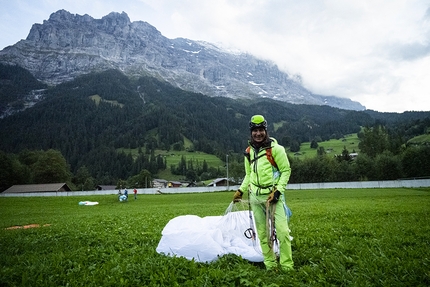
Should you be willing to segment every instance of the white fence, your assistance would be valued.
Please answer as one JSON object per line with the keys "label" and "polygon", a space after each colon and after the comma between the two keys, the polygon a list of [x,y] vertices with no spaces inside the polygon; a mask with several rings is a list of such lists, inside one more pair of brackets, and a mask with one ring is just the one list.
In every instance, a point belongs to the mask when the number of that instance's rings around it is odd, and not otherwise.
{"label": "white fence", "polygon": [[[170,188],[149,188],[137,189],[137,194],[165,194],[194,193],[213,192],[217,192],[231,190],[235,190],[239,188],[239,186],[220,186],[216,187],[192,187]],[[43,196],[77,196],[100,195],[114,195],[118,194],[118,190],[95,190],[93,191],[76,191],[46,192],[20,193],[0,193],[0,197],[14,197]],[[127,189],[128,191],[129,198],[134,196],[133,189]]]}
{"label": "white fence", "polygon": [[404,180],[382,181],[368,181],[346,182],[337,182],[317,183],[313,183],[291,184],[287,185],[287,189],[326,189],[343,188],[347,189],[366,188],[409,188],[426,187],[430,187],[430,179],[412,179],[410,180]]}
{"label": "white fence", "polygon": [[[340,182],[312,183],[290,184],[286,185],[288,190],[324,189],[338,189],[377,188],[409,188],[430,187],[430,179],[412,179],[411,180],[377,181]],[[153,188],[137,189],[138,194],[168,194],[191,193],[218,192],[230,190],[231,191],[237,190],[240,186],[236,185],[237,186],[195,187],[167,188],[157,189],[159,188]],[[77,196],[100,195],[108,195],[117,194],[119,190],[96,190],[94,191],[83,191],[61,192],[48,192],[26,193],[0,193],[0,197],[52,196]],[[129,190],[129,197],[133,197],[133,188]]]}

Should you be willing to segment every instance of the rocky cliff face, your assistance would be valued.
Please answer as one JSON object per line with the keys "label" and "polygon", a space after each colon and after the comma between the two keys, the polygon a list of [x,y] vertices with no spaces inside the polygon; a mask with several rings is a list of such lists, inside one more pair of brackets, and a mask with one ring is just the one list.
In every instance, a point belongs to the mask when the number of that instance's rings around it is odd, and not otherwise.
{"label": "rocky cliff face", "polygon": [[126,13],[111,13],[101,19],[95,19],[87,15],[73,15],[63,9],[52,14],[49,19],[41,24],[34,24],[26,40],[21,41],[0,51],[0,62],[7,64],[16,64],[28,70],[39,80],[53,85],[70,80],[82,74],[109,69],[118,69],[130,76],[150,75],[164,80],[185,90],[202,93],[211,96],[222,96],[234,98],[255,97],[266,97],[296,104],[328,105],[344,109],[363,110],[363,106],[357,102],[337,97],[325,97],[313,94],[301,86],[300,82],[295,80],[287,74],[282,72],[272,63],[258,59],[248,54],[236,54],[228,52],[208,43],[179,38],[175,39],[168,39],[152,26],[145,22],[131,22]]}

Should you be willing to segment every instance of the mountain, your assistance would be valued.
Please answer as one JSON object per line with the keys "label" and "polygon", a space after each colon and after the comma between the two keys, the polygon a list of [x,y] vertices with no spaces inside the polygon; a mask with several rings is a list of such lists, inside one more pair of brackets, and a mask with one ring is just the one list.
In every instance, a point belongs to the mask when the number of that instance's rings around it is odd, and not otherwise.
{"label": "mountain", "polygon": [[360,126],[372,123],[372,118],[362,111],[349,111],[327,106],[296,105],[269,99],[257,99],[244,101],[222,97],[209,97],[205,95],[185,91],[149,76],[131,79],[118,70],[112,69],[107,71],[79,76],[75,79],[44,90],[44,99],[30,108],[0,119],[0,150],[7,152],[18,153],[23,150],[42,150],[53,149],[60,150],[74,170],[83,165],[101,173],[112,172],[112,165],[104,162],[118,149],[127,148],[152,150],[157,149],[168,150],[178,144],[183,146],[185,139],[191,142],[194,150],[218,155],[222,159],[228,151],[240,154],[249,137],[248,122],[252,115],[258,113],[264,114],[268,120],[270,133],[287,147],[291,141],[304,142],[317,135],[326,140],[333,135],[337,137],[359,131]]}
{"label": "mountain", "polygon": [[0,63],[0,119],[33,106],[39,101],[43,100],[43,93],[48,86],[36,80],[30,72],[18,66],[14,66],[4,65]]}
{"label": "mountain", "polygon": [[167,82],[181,89],[214,97],[225,97],[239,99],[267,98],[294,104],[325,105],[350,110],[365,110],[361,104],[341,97],[316,95],[301,86],[300,78],[284,73],[274,64],[245,53],[233,53],[209,43],[180,38],[174,39],[167,39],[154,27],[144,21],[131,22],[126,13],[112,13],[99,19],[95,19],[88,15],[74,15],[62,9],[50,15],[49,19],[40,24],[33,25],[27,38],[0,51],[0,63],[19,66],[29,71],[37,80],[50,85],[57,85],[74,79],[80,75],[112,69],[116,69],[131,77],[151,76]]}
{"label": "mountain", "polygon": [[[119,71],[113,69],[107,71],[79,76],[74,80],[43,89],[43,100],[38,101],[33,107],[0,119],[0,150],[11,152],[18,152],[22,149],[41,149],[56,148],[69,155],[70,144],[74,151],[80,150],[79,155],[83,155],[92,149],[105,145],[118,148],[143,146],[156,140],[153,147],[167,149],[177,142],[183,142],[184,137],[190,140],[196,149],[210,153],[229,150],[240,152],[247,142],[249,117],[257,113],[265,114],[269,122],[271,134],[282,142],[284,136],[300,142],[305,141],[317,135],[327,139],[334,134],[339,136],[359,131],[361,125],[371,124],[374,120],[363,111],[343,110],[327,106],[298,105],[267,99],[250,99],[246,101],[221,97],[211,97],[201,94],[188,92],[149,76],[131,79]],[[17,67],[17,74],[27,75],[24,69]],[[0,65],[0,74],[11,67]],[[11,84],[11,90],[16,89],[20,84]],[[25,77],[25,81],[32,82],[31,77]]]}
{"label": "mountain", "polygon": [[[265,98],[241,100],[224,97],[211,97],[198,93],[188,92],[149,76],[130,78],[116,69],[82,75],[71,81],[54,86],[44,87],[25,69],[14,66],[0,65],[0,75],[9,75],[9,78],[1,78],[1,82],[7,82],[8,91],[23,91],[35,88],[42,88],[42,98],[30,108],[11,114],[0,119],[0,157],[6,153],[12,153],[22,160],[32,162],[32,151],[59,150],[75,175],[80,168],[86,167],[98,183],[111,184],[139,173],[143,168],[156,175],[160,168],[159,157],[154,153],[160,151],[174,157],[177,150],[187,151],[188,161],[197,152],[204,152],[225,159],[226,154],[230,155],[231,162],[239,162],[244,159],[242,153],[249,137],[248,123],[252,114],[264,114],[268,121],[268,133],[283,145],[291,148],[314,139],[327,140],[358,132],[364,126],[372,126],[377,122],[386,122],[392,131],[401,130],[401,137],[406,140],[424,133],[430,125],[430,112],[413,112],[401,114],[374,114],[377,112],[344,110],[328,106],[296,105]],[[131,158],[130,148],[138,152],[137,158]],[[23,90],[22,83],[32,84]],[[3,164],[8,171],[10,166]],[[371,114],[380,118],[375,120]],[[3,162],[0,159],[0,171]],[[26,97],[20,100],[25,103]],[[17,75],[15,80],[11,75]],[[25,174],[23,169],[19,174]]]}

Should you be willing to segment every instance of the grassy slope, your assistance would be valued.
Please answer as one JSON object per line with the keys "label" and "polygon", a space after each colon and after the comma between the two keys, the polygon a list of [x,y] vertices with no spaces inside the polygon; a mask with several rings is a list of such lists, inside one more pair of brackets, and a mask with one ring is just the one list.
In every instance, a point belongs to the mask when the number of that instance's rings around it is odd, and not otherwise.
{"label": "grassy slope", "polygon": [[[268,284],[275,286],[424,286],[430,285],[428,236],[430,229],[428,221],[430,214],[430,188],[422,189],[405,189],[317,190],[287,191],[288,203],[293,212],[290,225],[294,239],[292,243],[295,271],[288,274],[267,272],[261,263],[252,264],[234,255],[225,256],[213,263],[206,264],[160,255],[155,250],[161,237],[161,231],[170,219],[180,215],[191,214],[202,216],[222,215],[231,200],[232,192],[195,194],[157,195],[139,195],[136,201],[132,199],[126,203],[119,203],[114,195],[108,196],[29,198],[0,198],[0,286],[7,286],[175,286],[264,286]],[[6,230],[6,227],[34,223],[51,225],[39,228]],[[78,206],[80,200],[99,201],[97,206]]]}
{"label": "grassy slope", "polygon": [[[163,156],[166,160],[167,165],[167,169],[159,172],[158,177],[163,179],[170,180],[179,180],[185,178],[181,175],[175,175],[171,174],[170,169],[171,166],[177,166],[181,160],[183,155],[188,163],[191,159],[194,168],[201,167],[205,160],[209,167],[219,168],[224,169],[226,164],[220,159],[214,155],[213,155],[198,151],[190,152],[186,150],[182,151],[176,151],[172,150],[168,151],[162,150],[155,150],[155,155],[159,155]],[[134,158],[138,156],[138,149],[118,149],[127,153],[131,153]],[[192,142],[184,136],[184,149],[190,149],[192,146]]]}
{"label": "grassy slope", "polygon": [[[181,160],[183,155],[187,163],[191,160],[193,163],[193,167],[196,168],[203,165],[203,163],[205,160],[209,167],[212,167],[224,169],[226,164],[220,159],[214,155],[203,153],[205,152],[194,151],[196,152],[182,151],[174,151],[156,150],[154,155],[159,155],[163,156],[166,160],[167,166],[166,170],[160,171],[158,177],[163,179],[170,180],[179,180],[185,177],[181,175],[173,175],[170,171],[170,166],[177,166]],[[131,153],[133,157],[137,157],[138,149],[118,149],[127,153]]]}
{"label": "grassy slope", "polygon": [[413,138],[408,141],[409,144],[415,144],[430,143],[430,134],[424,134]]}
{"label": "grassy slope", "polygon": [[[167,160],[167,169],[160,172],[158,176],[161,178],[169,180],[178,180],[184,177],[180,175],[175,176],[171,174],[170,169],[171,165],[177,166],[183,156],[185,157],[188,165],[188,161],[192,160],[194,168],[203,164],[203,161],[206,161],[209,167],[224,169],[226,163],[214,155],[203,153],[205,152],[172,151],[156,150],[155,155],[162,155]],[[358,146],[359,140],[356,134],[346,135],[344,139],[337,140],[335,139],[328,141],[317,143],[321,146],[325,148],[326,152],[334,154],[340,154],[345,146],[351,154],[352,151],[358,152]],[[310,148],[310,142],[301,143],[300,155],[293,155],[296,153],[288,152],[291,156],[302,158],[312,157],[316,156],[316,150]],[[138,153],[138,149],[118,149],[127,153],[131,153],[133,157],[137,157]],[[192,145],[188,139],[184,138],[184,148],[190,148]]]}
{"label": "grassy slope", "polygon": [[[205,159],[209,167],[224,168],[225,164],[222,160],[213,155],[207,154],[202,152],[172,151],[167,152],[160,150],[156,150],[156,155],[160,154],[166,158],[167,162],[167,170],[160,172],[159,177],[162,178],[172,180],[178,180],[183,178],[183,176],[175,176],[170,173],[170,166],[172,165],[176,166],[180,161],[182,156],[185,156],[187,162],[193,159],[194,168],[202,164]],[[350,153],[359,152],[358,144],[360,143],[357,134],[350,134],[341,139],[334,139],[318,143],[319,147],[324,147],[326,153],[335,155],[336,154],[341,154],[343,149],[346,148]],[[318,150],[310,148],[310,142],[305,142],[300,145],[300,150],[298,154],[287,150],[287,152],[290,156],[302,159],[315,157]],[[430,134],[424,134],[409,140],[409,143],[417,143],[430,142]],[[184,147],[188,148],[192,146],[191,142],[184,137]],[[137,156],[137,149],[130,150],[126,149],[121,149],[126,152],[131,152],[133,156]]]}
{"label": "grassy slope", "polygon": [[[350,153],[355,152],[359,152],[358,144],[359,140],[357,134],[346,135],[343,139],[334,139],[327,141],[317,143],[319,147],[324,147],[326,153],[333,154],[341,154],[345,146]],[[294,155],[297,153],[287,152],[292,156],[303,158],[315,157],[317,154],[317,149],[310,149],[310,142],[303,142],[300,147],[299,155]]]}

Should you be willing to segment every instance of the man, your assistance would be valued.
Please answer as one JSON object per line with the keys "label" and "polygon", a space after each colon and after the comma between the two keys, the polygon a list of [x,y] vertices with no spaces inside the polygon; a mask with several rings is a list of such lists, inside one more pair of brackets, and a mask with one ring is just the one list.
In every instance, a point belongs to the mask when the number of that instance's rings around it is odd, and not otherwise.
{"label": "man", "polygon": [[266,214],[273,212],[277,238],[279,243],[279,266],[282,271],[286,271],[293,270],[292,252],[289,231],[284,194],[291,172],[290,165],[284,147],[278,144],[276,140],[269,137],[267,130],[267,123],[265,119],[262,115],[254,115],[251,119],[249,124],[251,135],[251,139],[245,157],[245,169],[246,175],[238,191],[234,194],[233,201],[236,202],[240,201],[244,192],[249,192],[249,199],[254,216],[257,231],[263,253],[266,269],[271,270],[278,270],[278,263],[276,255],[273,249],[272,243],[266,232]]}

